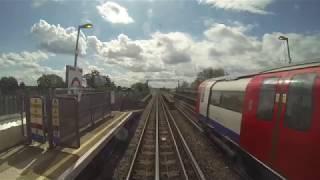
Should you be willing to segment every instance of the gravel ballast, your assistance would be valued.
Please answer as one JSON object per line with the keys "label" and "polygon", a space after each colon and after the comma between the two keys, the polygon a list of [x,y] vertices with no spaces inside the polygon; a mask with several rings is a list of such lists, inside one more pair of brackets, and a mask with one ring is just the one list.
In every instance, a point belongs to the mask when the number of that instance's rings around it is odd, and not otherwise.
{"label": "gravel ballast", "polygon": [[147,109],[146,107],[140,118],[138,124],[136,131],[129,144],[124,155],[120,161],[117,167],[114,172],[113,179],[126,179],[127,172],[129,171],[130,165],[132,159],[138,144],[137,144],[141,135],[144,124],[146,120],[146,117],[148,113],[148,110],[150,107],[152,99],[151,101],[150,99],[150,103],[149,102]]}
{"label": "gravel ballast", "polygon": [[242,179],[236,172],[234,172],[228,164],[228,160],[220,149],[215,145],[203,134],[197,129],[186,119],[176,110],[170,110],[179,128],[191,150],[198,162],[200,167],[204,173],[207,179]]}

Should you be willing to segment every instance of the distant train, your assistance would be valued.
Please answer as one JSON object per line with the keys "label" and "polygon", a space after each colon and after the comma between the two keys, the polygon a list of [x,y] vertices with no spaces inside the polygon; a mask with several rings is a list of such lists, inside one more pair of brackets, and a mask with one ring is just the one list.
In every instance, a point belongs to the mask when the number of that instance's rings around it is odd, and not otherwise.
{"label": "distant train", "polygon": [[320,179],[320,63],[308,63],[310,64],[297,65],[279,68],[255,74],[231,78],[226,77],[207,80],[200,84],[198,91],[198,95],[196,108],[199,115],[199,120],[209,132],[217,134],[223,138],[227,144],[231,144],[250,156],[258,162],[269,167],[284,177],[290,179]]}

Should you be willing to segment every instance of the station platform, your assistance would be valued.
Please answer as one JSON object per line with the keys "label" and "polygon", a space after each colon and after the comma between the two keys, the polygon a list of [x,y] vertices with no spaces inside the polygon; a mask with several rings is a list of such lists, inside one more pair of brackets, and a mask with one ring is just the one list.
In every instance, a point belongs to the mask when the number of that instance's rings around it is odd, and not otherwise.
{"label": "station platform", "polygon": [[[80,140],[82,145],[78,149],[64,148],[56,148],[52,150],[48,150],[48,144],[41,144],[23,145],[17,146],[1,154],[0,155],[0,179],[10,180],[17,179],[29,180],[40,179],[74,179],[90,162],[99,152],[115,135],[135,113],[141,112],[141,110],[135,110],[137,111],[119,112],[113,112],[114,116],[100,124],[99,126],[83,135]],[[10,137],[8,137],[8,141],[10,141]]]}

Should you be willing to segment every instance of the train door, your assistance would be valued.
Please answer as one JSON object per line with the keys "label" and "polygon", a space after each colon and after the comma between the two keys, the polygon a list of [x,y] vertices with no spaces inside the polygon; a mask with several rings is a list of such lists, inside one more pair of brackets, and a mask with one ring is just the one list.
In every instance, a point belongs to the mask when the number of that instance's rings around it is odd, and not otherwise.
{"label": "train door", "polygon": [[200,93],[199,101],[200,103],[199,108],[200,108],[199,112],[201,116],[200,118],[202,118],[206,119],[207,117],[207,112],[209,99],[211,86],[213,85],[215,81],[207,81],[201,84],[201,89],[199,89]]}
{"label": "train door", "polygon": [[280,115],[282,110],[279,105],[281,90],[282,83],[283,73],[276,73],[272,74],[267,74],[254,77],[250,82],[247,87],[244,105],[241,128],[240,141],[241,146],[249,152],[260,160],[267,164],[271,165],[271,160],[270,158],[273,147],[279,131],[279,113]]}
{"label": "train door", "polygon": [[274,167],[280,171],[283,175],[288,177],[291,179],[320,179],[320,173],[319,169],[320,165],[320,147],[319,142],[320,124],[319,120],[320,114],[320,105],[319,101],[320,97],[320,83],[319,72],[312,68],[308,69],[293,71],[288,73],[282,87],[279,104],[281,111],[279,115],[279,130],[275,137],[276,139],[271,150],[271,161]]}

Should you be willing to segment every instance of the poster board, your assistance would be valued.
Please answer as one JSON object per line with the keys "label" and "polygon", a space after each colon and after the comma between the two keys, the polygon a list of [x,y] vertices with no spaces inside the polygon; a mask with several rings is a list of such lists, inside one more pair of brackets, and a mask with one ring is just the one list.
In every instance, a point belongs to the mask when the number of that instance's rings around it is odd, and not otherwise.
{"label": "poster board", "polygon": [[45,137],[43,120],[44,116],[43,109],[44,105],[43,100],[41,97],[34,97],[30,98],[30,121],[31,135],[31,139],[38,142],[43,143],[44,143],[46,139]]}
{"label": "poster board", "polygon": [[67,65],[66,68],[66,77],[67,87],[70,88],[81,88],[82,86],[82,74],[83,70],[82,69],[77,67],[78,68],[72,67],[74,66]]}
{"label": "poster board", "polygon": [[53,98],[52,101],[52,117],[53,133],[53,142],[56,144],[58,144],[60,139],[60,132],[59,125],[60,127],[59,116],[59,100],[57,98]]}

